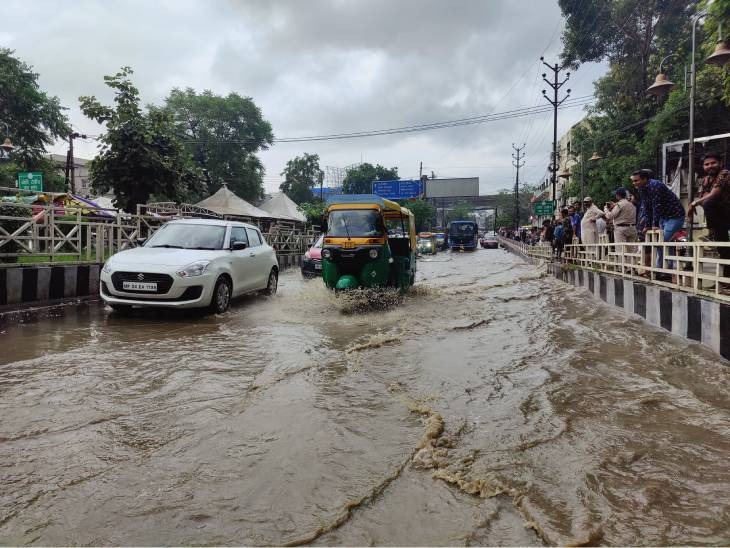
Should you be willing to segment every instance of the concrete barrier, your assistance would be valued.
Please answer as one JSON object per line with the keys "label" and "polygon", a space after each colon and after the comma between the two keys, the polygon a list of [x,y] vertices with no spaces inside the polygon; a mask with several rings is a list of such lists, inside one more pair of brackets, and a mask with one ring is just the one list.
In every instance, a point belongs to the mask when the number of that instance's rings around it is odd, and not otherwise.
{"label": "concrete barrier", "polygon": [[0,307],[22,307],[60,301],[66,299],[99,295],[99,275],[102,264],[69,264],[67,265],[43,265],[9,266],[0,268]]}

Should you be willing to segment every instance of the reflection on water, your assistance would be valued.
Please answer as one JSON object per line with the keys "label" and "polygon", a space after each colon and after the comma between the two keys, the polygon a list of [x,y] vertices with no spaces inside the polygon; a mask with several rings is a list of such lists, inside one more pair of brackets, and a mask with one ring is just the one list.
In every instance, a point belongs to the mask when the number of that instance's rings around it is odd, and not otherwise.
{"label": "reflection on water", "polygon": [[93,304],[65,308],[59,317],[1,328],[0,385],[0,541],[4,544],[394,544],[398,545],[545,544],[727,544],[730,538],[727,500],[730,446],[729,369],[714,355],[601,304],[502,251],[480,251],[470,254],[442,253],[419,262],[418,284],[406,295],[333,295],[319,280],[303,281],[295,271],[283,274],[278,296],[244,298],[222,317],[146,312],[123,318]]}

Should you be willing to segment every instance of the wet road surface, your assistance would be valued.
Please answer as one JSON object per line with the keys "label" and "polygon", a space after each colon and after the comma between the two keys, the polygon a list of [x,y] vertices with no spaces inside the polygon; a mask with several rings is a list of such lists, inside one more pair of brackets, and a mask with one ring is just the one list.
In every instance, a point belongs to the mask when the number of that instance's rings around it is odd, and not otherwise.
{"label": "wet road surface", "polygon": [[472,254],[442,254],[419,261],[418,283],[402,303],[383,310],[370,310],[363,299],[336,298],[317,280],[303,281],[296,271],[283,274],[278,296],[244,298],[223,316],[147,313],[121,317],[98,305],[67,307],[60,317],[0,329],[0,543],[48,545],[271,544],[369,545],[730,544],[730,368],[712,353],[627,316],[552,278],[504,251],[481,250]]}

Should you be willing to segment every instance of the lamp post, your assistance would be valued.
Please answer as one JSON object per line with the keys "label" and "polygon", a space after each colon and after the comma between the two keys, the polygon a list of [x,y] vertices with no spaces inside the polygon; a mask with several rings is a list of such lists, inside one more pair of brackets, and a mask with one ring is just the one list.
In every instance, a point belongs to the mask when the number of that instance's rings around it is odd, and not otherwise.
{"label": "lamp post", "polygon": [[[689,203],[693,202],[695,177],[694,172],[694,147],[695,143],[694,136],[694,120],[696,89],[696,29],[698,21],[707,14],[707,10],[701,10],[692,17],[690,79],[689,112],[688,167],[688,199]],[[654,84],[647,89],[647,93],[658,96],[663,96],[674,88],[675,84],[668,79],[665,74],[661,73],[661,64],[668,58],[675,54],[670,54],[662,59],[659,68],[660,72],[657,76]],[[709,63],[724,66],[730,59],[730,50],[724,42],[720,25],[719,29],[719,38],[714,52],[705,60]],[[692,221],[689,225],[689,239],[692,240],[693,228]]]}
{"label": "lamp post", "polygon": [[[0,161],[9,161],[12,153],[15,148],[11,141],[9,137],[5,137],[3,142],[0,146]],[[1,122],[5,128],[6,135],[9,134],[9,125],[5,122]]]}

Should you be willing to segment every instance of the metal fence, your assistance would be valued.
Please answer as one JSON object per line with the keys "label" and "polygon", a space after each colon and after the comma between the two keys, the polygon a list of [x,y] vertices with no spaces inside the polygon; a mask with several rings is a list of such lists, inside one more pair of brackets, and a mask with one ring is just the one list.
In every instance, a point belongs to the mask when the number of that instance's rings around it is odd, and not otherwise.
{"label": "metal fence", "polygon": [[[181,216],[179,211],[171,215],[164,215],[159,212],[152,214],[128,214],[113,210],[97,210],[71,205],[31,205],[14,203],[9,205],[27,209],[27,215],[21,217],[0,215],[0,266],[14,265],[19,263],[50,264],[62,262],[101,263],[115,253],[137,246],[141,240],[149,238],[162,224],[174,218],[199,217],[192,212]],[[281,255],[304,253],[319,236],[315,231],[278,226],[273,233],[264,233],[265,240]]]}
{"label": "metal fence", "polygon": [[[730,302],[730,297],[723,289],[723,285],[730,288],[730,277],[724,276],[724,266],[730,267],[730,259],[720,259],[718,248],[730,248],[730,242],[664,242],[661,231],[647,231],[645,242],[627,243],[611,243],[604,235],[597,244],[579,244],[575,239],[573,244],[565,246],[560,262],[567,267],[574,266],[679,290]],[[500,237],[501,243],[533,259],[548,261],[557,261],[549,244],[543,243],[533,246]]]}

